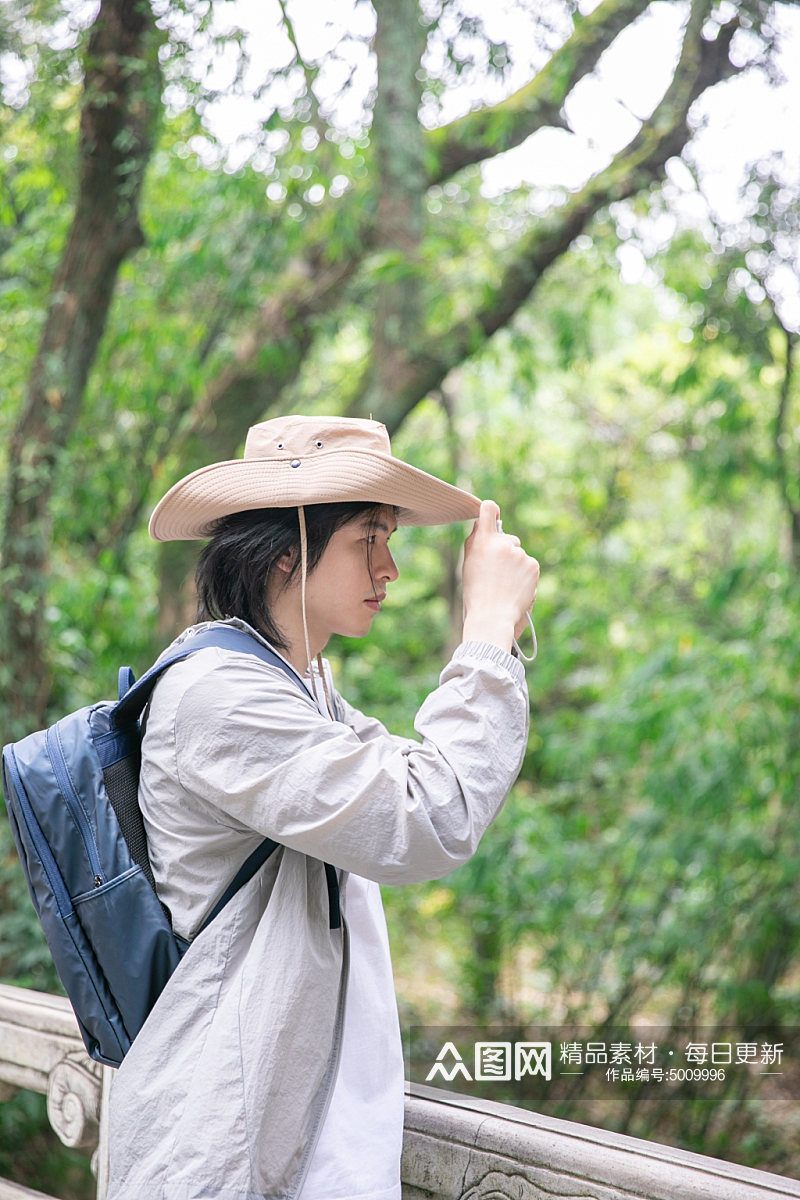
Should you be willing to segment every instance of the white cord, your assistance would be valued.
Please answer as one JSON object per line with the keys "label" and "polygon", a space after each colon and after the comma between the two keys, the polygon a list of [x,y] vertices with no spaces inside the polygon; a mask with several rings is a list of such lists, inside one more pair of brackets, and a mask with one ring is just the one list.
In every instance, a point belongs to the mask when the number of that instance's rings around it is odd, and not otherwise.
{"label": "white cord", "polygon": [[538,646],[536,634],[531,614],[529,611],[526,615],[529,625],[533,642],[533,653],[527,656],[521,649],[516,639],[514,639],[514,645],[521,659],[527,662],[532,662],[536,659],[538,652]]}

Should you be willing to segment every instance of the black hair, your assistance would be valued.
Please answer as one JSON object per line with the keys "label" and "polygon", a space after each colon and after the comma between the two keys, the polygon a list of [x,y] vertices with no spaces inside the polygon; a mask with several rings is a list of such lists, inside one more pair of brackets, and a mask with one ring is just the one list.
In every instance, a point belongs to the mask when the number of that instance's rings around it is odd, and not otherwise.
{"label": "black hair", "polygon": [[[271,568],[288,553],[292,558],[291,568],[284,578],[287,584],[301,568],[299,516],[297,508],[268,508],[237,512],[219,519],[211,527],[210,540],[202,552],[196,568],[195,579],[198,596],[198,621],[238,617],[256,629],[278,650],[288,650],[284,636],[273,620],[267,601],[267,582]],[[377,524],[383,505],[371,502],[340,502],[305,506],[308,574],[316,567],[333,534],[341,527],[364,515],[371,527]]]}

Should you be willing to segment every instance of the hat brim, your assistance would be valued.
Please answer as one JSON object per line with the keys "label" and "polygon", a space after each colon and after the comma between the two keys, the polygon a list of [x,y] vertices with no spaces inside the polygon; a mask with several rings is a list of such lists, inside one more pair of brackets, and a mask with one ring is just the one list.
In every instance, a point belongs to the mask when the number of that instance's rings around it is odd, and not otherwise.
{"label": "hat brim", "polygon": [[157,541],[205,539],[210,536],[212,525],[220,518],[238,511],[276,507],[291,507],[333,502],[362,501],[394,506],[398,511],[397,518],[400,525],[440,525],[479,517],[480,499],[392,456],[350,449],[333,450],[303,459],[237,459],[204,466],[176,483],[157,505],[150,520],[149,533]]}

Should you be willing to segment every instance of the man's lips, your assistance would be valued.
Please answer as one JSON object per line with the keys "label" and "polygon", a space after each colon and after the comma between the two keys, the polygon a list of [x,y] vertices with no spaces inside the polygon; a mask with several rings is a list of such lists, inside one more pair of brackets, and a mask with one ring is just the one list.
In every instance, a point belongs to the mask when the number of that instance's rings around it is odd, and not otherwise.
{"label": "man's lips", "polygon": [[365,601],[365,604],[376,612],[380,611],[382,601],[386,599],[386,593],[383,593],[377,596],[371,597]]}

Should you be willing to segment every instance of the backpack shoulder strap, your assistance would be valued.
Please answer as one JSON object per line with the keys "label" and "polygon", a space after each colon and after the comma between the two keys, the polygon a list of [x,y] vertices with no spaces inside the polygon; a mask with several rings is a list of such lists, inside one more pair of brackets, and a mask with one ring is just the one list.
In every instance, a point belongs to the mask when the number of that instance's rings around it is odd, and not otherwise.
{"label": "backpack shoulder strap", "polygon": [[[236,627],[219,624],[191,637],[172,654],[157,663],[126,691],[113,710],[111,721],[118,728],[133,723],[141,714],[162,672],[200,649],[214,647],[250,654],[283,671],[305,695],[310,695],[299,674],[277,654],[252,635]],[[206,928],[231,899],[252,877],[280,844],[268,837],[249,855],[212,910],[204,920],[199,932]],[[341,918],[338,879],[335,869],[326,862],[325,869],[329,903],[329,927],[335,929],[341,927]],[[127,668],[120,671],[120,688],[121,692],[132,676]]]}
{"label": "backpack shoulder strap", "polygon": [[[226,888],[222,895],[205,918],[194,936],[197,937],[216,917],[243,886],[250,881],[259,869],[267,860],[280,844],[271,838],[266,838],[251,853],[244,862]],[[330,907],[330,883],[328,880]]]}
{"label": "backpack shoulder strap", "polygon": [[171,654],[155,664],[136,683],[131,683],[132,674],[127,667],[120,670],[120,690],[122,694],[111,715],[111,721],[114,727],[121,728],[136,721],[141,714],[159,678],[164,671],[201,649],[213,647],[250,654],[283,671],[304,694],[308,694],[299,674],[276,653],[256,638],[245,631],[232,626],[216,625],[189,638]]}

